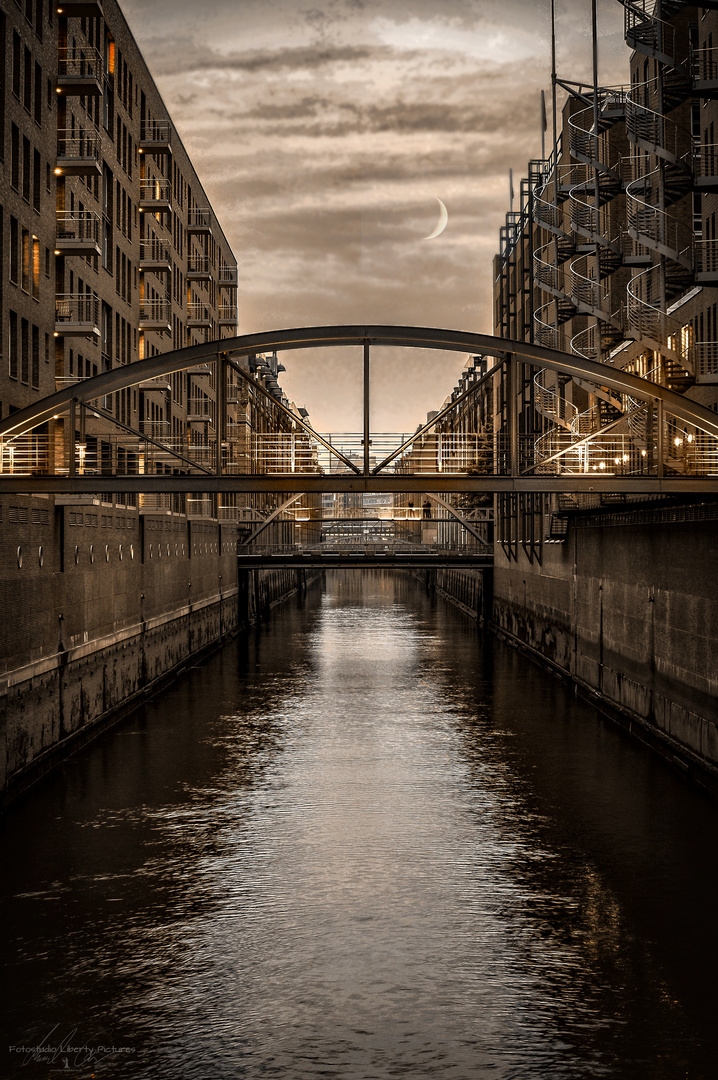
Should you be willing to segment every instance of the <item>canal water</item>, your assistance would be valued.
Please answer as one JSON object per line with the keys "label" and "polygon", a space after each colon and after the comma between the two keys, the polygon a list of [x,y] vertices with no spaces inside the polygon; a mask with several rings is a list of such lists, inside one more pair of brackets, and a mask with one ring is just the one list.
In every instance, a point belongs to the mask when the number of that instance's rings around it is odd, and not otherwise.
{"label": "canal water", "polygon": [[718,810],[549,676],[503,644],[481,641],[470,619],[397,574],[328,574],[326,587],[276,609],[267,623],[233,643],[70,761],[8,814],[2,829],[3,1029],[1,1076],[30,1080],[55,1076],[195,1080],[278,1077],[283,1080],[425,1078],[693,1080],[718,1076],[715,1030],[718,959]]}

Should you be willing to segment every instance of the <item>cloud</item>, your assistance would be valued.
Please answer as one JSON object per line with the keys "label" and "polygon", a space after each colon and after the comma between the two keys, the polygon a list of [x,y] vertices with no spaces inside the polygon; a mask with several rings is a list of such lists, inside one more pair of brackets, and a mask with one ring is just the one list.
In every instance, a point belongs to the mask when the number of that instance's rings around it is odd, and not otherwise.
{"label": "cloud", "polygon": [[[491,331],[492,260],[508,204],[508,171],[513,168],[516,190],[529,158],[538,156],[541,144],[539,101],[541,88],[550,96],[549,4],[522,0],[384,0],[216,0],[201,7],[193,0],[123,0],[123,8],[239,262],[241,330],[354,321],[412,323]],[[557,0],[559,73],[568,79],[591,79],[591,51],[585,0]],[[622,39],[622,14],[615,0],[599,0],[601,64],[605,82],[625,81],[629,54]],[[395,425],[412,428],[412,402],[420,412],[430,406],[410,390],[395,403]],[[421,241],[435,222],[436,195],[449,207],[449,227],[436,241]]]}

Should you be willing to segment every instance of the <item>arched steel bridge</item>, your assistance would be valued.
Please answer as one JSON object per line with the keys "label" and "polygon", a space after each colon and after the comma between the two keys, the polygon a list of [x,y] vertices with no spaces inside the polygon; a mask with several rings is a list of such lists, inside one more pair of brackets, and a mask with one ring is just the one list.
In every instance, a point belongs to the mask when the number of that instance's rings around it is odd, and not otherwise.
{"label": "arched steel bridge", "polygon": [[[462,331],[379,325],[355,325],[289,329],[225,339],[157,355],[72,384],[0,421],[0,492],[48,493],[135,492],[219,493],[246,492],[509,492],[718,493],[718,416],[687,398],[613,366],[531,344]],[[363,432],[344,440],[316,432],[308,422],[272,397],[239,361],[253,354],[356,345],[364,351]],[[412,435],[385,442],[370,429],[371,346],[389,346],[465,353],[497,358],[494,366]],[[200,366],[215,374],[212,406],[217,436],[207,446],[169,438],[123,424],[102,404],[108,395],[180,372],[197,372]],[[527,367],[566,375],[620,405],[618,418],[586,434],[558,427],[540,437],[523,434],[518,398]],[[292,431],[234,440],[230,437],[232,398],[227,389],[244,381],[286,413]],[[503,413],[491,430],[460,436],[441,430],[441,422],[466,399],[496,378],[503,380]],[[112,431],[112,448],[101,461],[87,458],[87,428]]]}

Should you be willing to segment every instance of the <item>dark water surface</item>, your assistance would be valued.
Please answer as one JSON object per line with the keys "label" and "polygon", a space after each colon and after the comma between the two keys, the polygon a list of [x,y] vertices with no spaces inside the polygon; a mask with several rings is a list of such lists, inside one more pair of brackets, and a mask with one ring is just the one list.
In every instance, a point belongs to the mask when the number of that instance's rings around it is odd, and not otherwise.
{"label": "dark water surface", "polygon": [[[501,644],[481,644],[469,619],[396,576],[328,575],[326,592],[277,608],[268,624],[230,646],[75,758],[8,815],[2,831],[3,1035],[0,1075],[25,1080],[55,1076],[200,1080],[266,1077],[295,1078],[606,1078],[664,1080],[718,1077],[715,1031],[718,1000],[718,810],[572,696],[566,688]],[[43,1040],[57,1052],[28,1054]]]}

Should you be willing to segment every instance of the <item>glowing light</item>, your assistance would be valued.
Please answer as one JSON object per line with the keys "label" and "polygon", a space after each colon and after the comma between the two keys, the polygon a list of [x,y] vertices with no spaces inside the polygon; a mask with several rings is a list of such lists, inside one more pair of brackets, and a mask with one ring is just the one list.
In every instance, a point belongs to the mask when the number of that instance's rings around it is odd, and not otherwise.
{"label": "glowing light", "polygon": [[62,175],[62,169],[58,167],[58,168],[53,169],[56,176]]}

